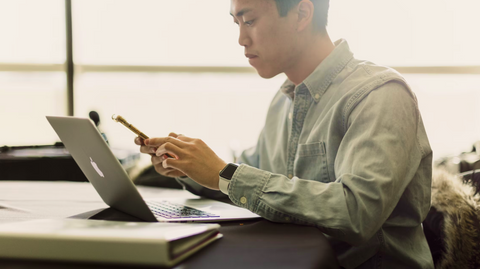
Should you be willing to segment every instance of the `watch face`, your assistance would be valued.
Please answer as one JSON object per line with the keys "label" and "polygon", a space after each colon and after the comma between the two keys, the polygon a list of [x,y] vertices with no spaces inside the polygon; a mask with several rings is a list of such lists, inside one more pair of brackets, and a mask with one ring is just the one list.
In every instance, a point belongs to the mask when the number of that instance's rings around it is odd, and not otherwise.
{"label": "watch face", "polygon": [[233,176],[233,175],[238,167],[237,165],[233,164],[228,164],[222,171],[220,174],[221,177],[230,180]]}

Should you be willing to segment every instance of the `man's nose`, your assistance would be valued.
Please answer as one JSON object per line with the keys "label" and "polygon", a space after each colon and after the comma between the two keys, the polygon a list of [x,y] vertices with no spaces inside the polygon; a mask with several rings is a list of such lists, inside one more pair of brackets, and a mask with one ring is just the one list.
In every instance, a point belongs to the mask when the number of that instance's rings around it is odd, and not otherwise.
{"label": "man's nose", "polygon": [[240,46],[242,46],[246,47],[251,45],[251,40],[246,30],[243,26],[240,26],[239,40],[238,41]]}

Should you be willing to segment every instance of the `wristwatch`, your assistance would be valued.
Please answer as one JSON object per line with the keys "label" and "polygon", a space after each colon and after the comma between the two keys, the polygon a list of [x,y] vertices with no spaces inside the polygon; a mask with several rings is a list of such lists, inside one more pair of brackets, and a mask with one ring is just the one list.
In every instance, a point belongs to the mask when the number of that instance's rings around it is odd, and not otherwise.
{"label": "wristwatch", "polygon": [[233,163],[228,163],[219,173],[219,188],[224,194],[228,195],[228,188],[232,178],[234,174],[238,167],[238,165]]}

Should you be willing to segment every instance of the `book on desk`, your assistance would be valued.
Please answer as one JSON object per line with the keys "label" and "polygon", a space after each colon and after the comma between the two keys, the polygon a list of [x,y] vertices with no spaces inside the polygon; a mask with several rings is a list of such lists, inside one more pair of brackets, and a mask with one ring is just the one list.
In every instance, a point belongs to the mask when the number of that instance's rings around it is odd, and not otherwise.
{"label": "book on desk", "polygon": [[216,224],[193,224],[159,223],[129,222],[74,219],[47,219],[4,224],[0,225],[0,258],[53,260],[85,262],[171,266],[176,264],[212,242],[222,237],[218,230],[220,226]]}

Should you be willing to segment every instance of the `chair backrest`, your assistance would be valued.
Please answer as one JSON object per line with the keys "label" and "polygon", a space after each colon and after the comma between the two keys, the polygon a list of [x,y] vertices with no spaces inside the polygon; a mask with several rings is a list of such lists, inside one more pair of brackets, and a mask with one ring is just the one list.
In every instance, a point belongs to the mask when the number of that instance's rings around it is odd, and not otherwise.
{"label": "chair backrest", "polygon": [[460,177],[463,179],[464,183],[470,185],[474,188],[475,188],[475,195],[479,193],[480,191],[480,169],[476,169],[478,170],[473,170],[465,172],[460,174]]}
{"label": "chair backrest", "polygon": [[480,268],[480,248],[476,247],[480,239],[480,194],[478,194],[478,183],[480,179],[480,171],[474,173],[466,174],[465,178],[458,175],[454,175],[442,170],[438,170],[434,172],[432,180],[432,207],[427,217],[423,223],[424,231],[431,249],[436,268]]}

